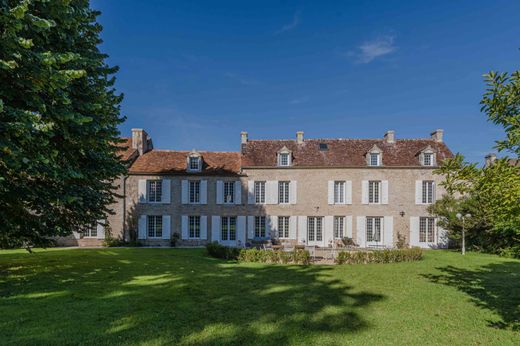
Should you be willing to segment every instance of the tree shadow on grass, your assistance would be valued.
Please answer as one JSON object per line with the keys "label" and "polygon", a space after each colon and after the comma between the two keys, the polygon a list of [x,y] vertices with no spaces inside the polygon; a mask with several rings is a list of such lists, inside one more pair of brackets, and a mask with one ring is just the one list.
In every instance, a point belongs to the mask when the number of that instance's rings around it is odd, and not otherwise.
{"label": "tree shadow on grass", "polygon": [[438,268],[442,273],[437,275],[431,274],[423,276],[434,282],[454,287],[470,296],[473,303],[479,307],[490,310],[500,316],[501,321],[488,321],[491,328],[506,329],[516,331],[520,331],[520,262],[511,262],[496,263],[483,266],[473,270],[449,266]]}
{"label": "tree shadow on grass", "polygon": [[311,342],[318,337],[333,342],[336,336],[360,331],[370,327],[361,314],[370,304],[385,299],[382,295],[355,290],[333,276],[331,267],[319,266],[241,265],[205,257],[202,251],[173,249],[119,249],[115,250],[77,250],[63,258],[51,253],[44,256],[40,254],[25,262],[0,265],[0,317],[0,331],[8,340],[18,344],[51,343],[139,343],[148,342],[157,344],[176,343],[205,345],[218,344],[270,344]]}

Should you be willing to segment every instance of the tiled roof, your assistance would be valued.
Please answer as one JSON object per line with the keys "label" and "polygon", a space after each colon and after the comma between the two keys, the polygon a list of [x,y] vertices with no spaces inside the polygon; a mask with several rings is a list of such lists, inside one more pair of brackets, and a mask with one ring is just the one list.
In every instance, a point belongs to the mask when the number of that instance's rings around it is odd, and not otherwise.
{"label": "tiled roof", "polygon": [[132,146],[132,138],[128,137],[123,137],[120,139],[125,141],[124,142],[118,143],[117,146],[121,148],[120,152],[121,158],[121,160],[126,161],[130,159],[137,153],[137,149],[133,149]]}
{"label": "tiled roof", "polygon": [[[307,139],[299,145],[295,140],[251,140],[242,145],[242,167],[264,167],[277,166],[277,152],[285,146],[292,152],[292,166],[301,167],[362,167],[366,166],[365,154],[376,145],[382,152],[382,160],[383,166],[391,167],[412,166],[420,166],[418,156],[421,151],[429,146],[436,154],[437,162],[440,163],[444,158],[453,157],[452,153],[444,143],[437,142],[432,139],[409,139],[397,140],[391,144],[382,139]],[[327,144],[329,150],[320,150],[320,143]]]}
{"label": "tiled roof", "polygon": [[[182,175],[187,174],[186,170],[187,166],[187,158],[190,152],[186,151],[152,150],[140,156],[139,156],[131,166],[129,170],[130,173],[155,174],[177,174]],[[201,173],[189,173],[189,174],[212,175],[236,175],[240,173],[240,153],[236,152],[197,152],[201,155],[203,164]]]}

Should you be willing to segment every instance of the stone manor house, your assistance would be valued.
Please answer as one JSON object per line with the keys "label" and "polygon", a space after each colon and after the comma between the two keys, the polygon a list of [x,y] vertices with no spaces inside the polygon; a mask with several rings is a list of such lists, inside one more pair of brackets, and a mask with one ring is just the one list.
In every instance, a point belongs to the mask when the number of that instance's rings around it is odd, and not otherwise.
{"label": "stone manor house", "polygon": [[225,245],[241,247],[255,240],[272,240],[280,243],[327,247],[345,237],[351,238],[359,247],[395,247],[399,235],[404,237],[409,245],[432,248],[448,246],[446,233],[427,212],[428,205],[444,192],[439,184],[441,177],[432,173],[442,160],[453,155],[443,141],[443,130],[435,130],[428,139],[396,139],[394,131],[387,131],[382,139],[304,139],[304,132],[297,132],[294,140],[249,140],[247,132],[242,132],[240,152],[222,152],[159,150],[154,149],[149,135],[143,129],[132,129],[132,138],[127,138],[121,158],[129,162],[128,174],[118,181],[118,193],[122,196],[112,208],[115,214],[107,217],[106,227],[99,225],[86,232],[61,240],[68,245],[92,246],[101,245],[108,231],[114,237],[129,239],[131,233],[145,245],[170,246],[174,232],[178,235],[177,245],[198,246],[215,241]]}

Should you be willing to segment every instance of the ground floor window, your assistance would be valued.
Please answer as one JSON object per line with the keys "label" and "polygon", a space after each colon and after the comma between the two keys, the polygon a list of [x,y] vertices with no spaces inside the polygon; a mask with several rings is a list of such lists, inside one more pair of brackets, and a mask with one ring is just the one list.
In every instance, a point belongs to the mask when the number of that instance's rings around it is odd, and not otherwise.
{"label": "ground floor window", "polygon": [[278,237],[281,238],[289,238],[289,216],[279,216],[278,219]]}
{"label": "ground floor window", "polygon": [[322,241],[323,239],[323,227],[322,229],[323,221],[323,217],[308,217],[308,226],[307,230],[308,236],[308,241]]}
{"label": "ground floor window", "polygon": [[366,222],[366,240],[369,242],[380,242],[381,240],[382,221],[382,217],[367,217]]}
{"label": "ground floor window", "polygon": [[431,217],[420,217],[419,230],[419,242],[434,242],[435,219]]}
{"label": "ground floor window", "polygon": [[200,238],[200,216],[189,216],[189,237],[192,238]]}
{"label": "ground floor window", "polygon": [[334,219],[334,238],[338,239],[342,239],[344,236],[344,229],[345,217],[343,216],[335,216]]}
{"label": "ground floor window", "polygon": [[151,238],[158,238],[162,237],[162,216],[160,215],[148,215],[147,218],[147,225],[148,237]]}
{"label": "ground floor window", "polygon": [[221,240],[224,241],[235,241],[236,239],[236,217],[232,216],[229,217],[221,217]]}
{"label": "ground floor window", "polygon": [[93,238],[97,237],[97,224],[93,224],[87,229],[83,231],[83,237],[89,238]]}
{"label": "ground floor window", "polygon": [[266,220],[265,216],[255,216],[255,237],[258,238],[264,238],[266,235]]}

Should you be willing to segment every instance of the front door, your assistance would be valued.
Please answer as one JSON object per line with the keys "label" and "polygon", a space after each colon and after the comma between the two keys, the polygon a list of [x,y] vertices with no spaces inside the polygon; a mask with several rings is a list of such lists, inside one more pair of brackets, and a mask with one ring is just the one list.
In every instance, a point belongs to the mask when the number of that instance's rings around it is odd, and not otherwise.
{"label": "front door", "polygon": [[307,232],[307,241],[309,246],[323,246],[323,217],[308,217]]}
{"label": "front door", "polygon": [[221,217],[221,231],[220,240],[221,244],[228,246],[237,246],[237,231],[236,233],[237,218],[234,216],[229,216],[227,217]]}

